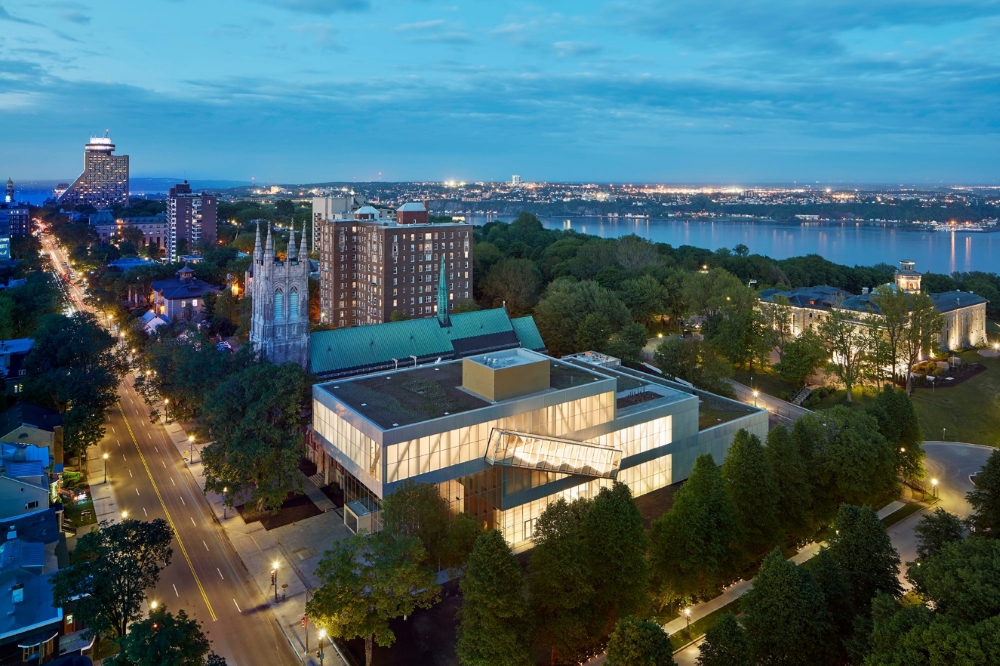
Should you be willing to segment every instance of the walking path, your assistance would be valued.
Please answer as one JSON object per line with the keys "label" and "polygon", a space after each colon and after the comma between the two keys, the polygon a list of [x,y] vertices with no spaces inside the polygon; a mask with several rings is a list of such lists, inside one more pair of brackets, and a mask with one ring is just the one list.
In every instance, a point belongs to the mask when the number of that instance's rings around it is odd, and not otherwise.
{"label": "walking path", "polygon": [[[222,496],[207,491],[205,495],[217,521],[221,524],[251,577],[270,605],[278,623],[296,654],[306,666],[321,665],[317,654],[319,637],[316,627],[310,623],[304,629],[302,621],[309,590],[320,585],[314,574],[319,551],[315,544],[305,543],[309,536],[324,535],[321,540],[328,545],[338,534],[337,527],[347,530],[333,504],[310,479],[305,479],[304,492],[324,514],[309,519],[309,526],[305,529],[294,524],[266,531],[260,522],[246,523],[236,510],[225,509]],[[178,451],[186,460],[191,450],[185,430],[175,422],[165,425],[166,430]],[[193,461],[188,459],[188,469],[202,489],[205,483],[200,444],[193,445]],[[328,638],[324,650],[323,665],[347,666],[335,645]],[[271,573],[277,562],[277,590],[271,584]],[[311,567],[303,567],[303,560],[311,560]]]}

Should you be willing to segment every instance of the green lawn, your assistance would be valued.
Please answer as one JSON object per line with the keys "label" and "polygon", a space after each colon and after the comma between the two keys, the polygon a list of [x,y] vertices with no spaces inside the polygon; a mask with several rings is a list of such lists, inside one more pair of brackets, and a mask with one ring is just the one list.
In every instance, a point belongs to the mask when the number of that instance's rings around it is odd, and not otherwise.
{"label": "green lawn", "polygon": [[1000,358],[984,358],[973,351],[957,354],[966,363],[976,362],[985,365],[988,370],[954,387],[939,390],[919,389],[914,392],[913,401],[922,426],[925,439],[955,441],[994,446],[1000,445]]}
{"label": "green lawn", "polygon": [[798,388],[794,385],[781,379],[777,374],[770,370],[762,371],[756,367],[752,373],[743,369],[737,370],[734,374],[733,379],[738,382],[756,389],[771,396],[780,398],[783,392],[793,395],[797,392]]}
{"label": "green lawn", "polygon": [[917,502],[907,503],[904,507],[903,507],[882,519],[881,522],[886,529],[907,517],[925,508],[927,504]]}
{"label": "green lawn", "polygon": [[740,599],[736,599],[709,614],[704,617],[697,620],[684,629],[671,635],[670,639],[674,649],[676,650],[705,634],[708,629],[712,627],[719,617],[729,612],[738,613]]}

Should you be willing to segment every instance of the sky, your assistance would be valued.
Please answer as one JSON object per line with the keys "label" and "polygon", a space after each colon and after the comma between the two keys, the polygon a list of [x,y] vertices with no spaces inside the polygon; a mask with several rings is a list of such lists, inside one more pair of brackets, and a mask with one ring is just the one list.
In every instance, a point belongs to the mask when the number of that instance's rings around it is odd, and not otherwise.
{"label": "sky", "polygon": [[132,176],[249,180],[277,183],[385,180],[506,180],[516,173],[527,181],[694,183],[1000,183],[1000,0],[654,0],[439,2],[435,0],[0,0],[0,178],[71,180],[82,170],[83,146],[90,135],[109,131],[120,153],[130,154]]}

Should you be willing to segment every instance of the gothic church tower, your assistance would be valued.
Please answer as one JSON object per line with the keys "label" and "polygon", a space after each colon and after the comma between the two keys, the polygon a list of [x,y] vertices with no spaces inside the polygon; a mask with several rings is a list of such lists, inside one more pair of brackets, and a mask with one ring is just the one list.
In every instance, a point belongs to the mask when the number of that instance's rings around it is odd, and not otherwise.
{"label": "gothic church tower", "polygon": [[308,297],[309,266],[306,235],[302,234],[300,249],[296,249],[294,226],[291,231],[285,261],[279,261],[275,255],[271,229],[268,224],[266,244],[262,249],[260,230],[258,226],[251,267],[247,275],[252,303],[250,343],[254,351],[273,363],[278,364],[290,361],[297,363],[308,371],[310,366],[309,341]]}

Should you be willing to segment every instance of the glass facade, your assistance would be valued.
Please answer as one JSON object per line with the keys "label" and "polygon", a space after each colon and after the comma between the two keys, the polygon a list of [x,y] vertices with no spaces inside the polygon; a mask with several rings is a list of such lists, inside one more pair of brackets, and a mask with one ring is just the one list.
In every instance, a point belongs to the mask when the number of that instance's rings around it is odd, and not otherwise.
{"label": "glass facade", "polygon": [[599,446],[571,440],[543,437],[535,435],[510,431],[494,430],[491,434],[486,456],[486,461],[493,465],[531,469],[614,479],[621,461],[622,450],[607,446]]}
{"label": "glass facade", "polygon": [[318,434],[333,445],[353,462],[363,469],[376,481],[382,481],[380,458],[381,448],[377,442],[368,437],[322,404],[314,401],[314,428]]}

